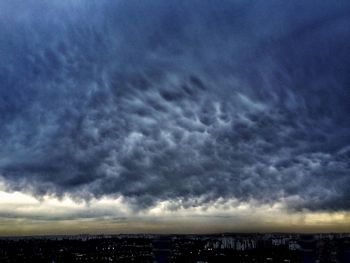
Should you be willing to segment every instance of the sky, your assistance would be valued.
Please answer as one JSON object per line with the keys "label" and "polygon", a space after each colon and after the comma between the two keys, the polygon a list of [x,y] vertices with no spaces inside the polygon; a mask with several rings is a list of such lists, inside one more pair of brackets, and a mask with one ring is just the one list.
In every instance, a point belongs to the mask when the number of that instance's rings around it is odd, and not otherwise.
{"label": "sky", "polygon": [[176,0],[98,0],[1,0],[0,8],[0,235],[68,234],[89,233],[190,233],[283,231],[311,232],[348,231],[350,222],[350,2],[345,0],[305,1],[257,0]]}

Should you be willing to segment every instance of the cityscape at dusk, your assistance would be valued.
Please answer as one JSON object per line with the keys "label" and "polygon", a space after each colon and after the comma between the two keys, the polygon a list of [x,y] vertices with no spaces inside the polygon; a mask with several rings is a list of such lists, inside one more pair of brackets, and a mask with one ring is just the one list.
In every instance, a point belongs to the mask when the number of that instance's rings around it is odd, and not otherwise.
{"label": "cityscape at dusk", "polygon": [[[127,254],[126,261],[154,262],[158,244],[166,245],[170,262],[348,262],[350,217],[350,2],[345,0],[304,1],[257,0],[26,0],[0,0],[0,262],[68,262],[119,261]],[[98,248],[115,247],[128,252],[102,257]],[[312,244],[312,261],[303,261],[308,244]],[[18,246],[27,251],[14,257],[13,248]],[[142,248],[135,253],[128,249],[139,242]],[[51,245],[37,250],[39,240]],[[198,256],[183,256],[191,252]]]}

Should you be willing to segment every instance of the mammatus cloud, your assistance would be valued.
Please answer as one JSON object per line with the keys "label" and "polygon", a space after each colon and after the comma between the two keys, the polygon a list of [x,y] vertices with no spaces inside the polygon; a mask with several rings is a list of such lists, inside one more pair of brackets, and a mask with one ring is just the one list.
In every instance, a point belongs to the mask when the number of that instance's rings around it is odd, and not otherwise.
{"label": "mammatus cloud", "polygon": [[50,194],[60,197],[68,194],[75,198],[122,197],[132,203],[136,210],[149,208],[160,202],[173,200],[189,206],[208,206],[220,199],[244,202],[258,200],[264,205],[286,200],[288,209],[345,210],[350,209],[350,122],[348,117],[350,96],[349,80],[350,6],[346,1],[331,1],[282,4],[278,1],[221,1],[215,4],[210,1],[114,1],[67,1],[36,2],[4,1],[0,4],[0,24],[2,35],[0,42],[0,175],[9,191],[29,191],[40,197]]}

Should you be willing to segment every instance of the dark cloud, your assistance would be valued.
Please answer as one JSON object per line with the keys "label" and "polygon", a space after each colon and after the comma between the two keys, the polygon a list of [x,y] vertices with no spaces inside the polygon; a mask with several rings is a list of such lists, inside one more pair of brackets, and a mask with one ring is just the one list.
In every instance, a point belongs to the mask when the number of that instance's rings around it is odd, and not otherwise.
{"label": "dark cloud", "polygon": [[60,196],[67,193],[82,198],[98,197],[106,195],[121,195],[132,200],[140,207],[148,207],[158,200],[173,199],[189,200],[193,197],[201,197],[204,203],[221,198],[255,199],[268,203],[295,197],[301,201],[289,203],[291,208],[328,209],[350,209],[349,187],[350,183],[350,123],[348,115],[350,111],[350,52],[350,5],[345,1],[306,1],[302,3],[274,1],[176,1],[113,1],[67,1],[3,1],[0,5],[1,36],[0,41],[0,173],[9,189],[30,191],[39,196],[49,193]]}

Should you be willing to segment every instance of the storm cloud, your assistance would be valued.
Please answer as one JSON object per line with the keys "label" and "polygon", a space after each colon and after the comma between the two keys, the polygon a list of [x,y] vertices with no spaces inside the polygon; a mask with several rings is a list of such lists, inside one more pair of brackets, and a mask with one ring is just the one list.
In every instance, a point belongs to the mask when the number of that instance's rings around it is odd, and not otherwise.
{"label": "storm cloud", "polygon": [[350,4],[346,1],[211,1],[207,0],[167,1],[154,0],[144,1],[5,1],[0,2],[0,175],[9,191],[28,191],[39,197],[49,194],[87,199],[108,196],[121,196],[131,201],[139,208],[147,208],[162,200],[178,200],[189,206],[207,204],[220,199],[256,200],[267,204],[285,200],[291,209],[331,210],[350,210],[350,204],[350,15]]}

